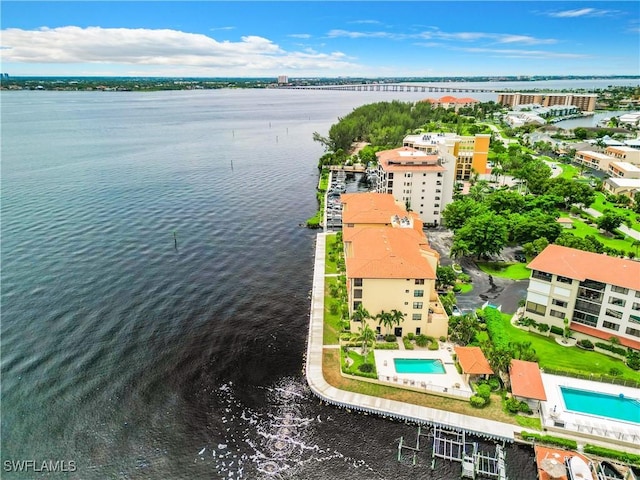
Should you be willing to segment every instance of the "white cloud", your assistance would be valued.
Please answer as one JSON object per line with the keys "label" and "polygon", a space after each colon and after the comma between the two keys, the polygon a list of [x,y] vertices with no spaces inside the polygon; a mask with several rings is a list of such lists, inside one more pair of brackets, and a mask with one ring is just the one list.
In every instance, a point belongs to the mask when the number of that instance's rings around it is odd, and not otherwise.
{"label": "white cloud", "polygon": [[588,16],[591,17],[603,16],[615,13],[617,12],[610,10],[604,10],[592,8],[579,8],[581,9],[565,10],[564,11],[548,12],[547,14],[552,17],[561,18],[571,18]]}
{"label": "white cloud", "polygon": [[289,34],[288,37],[303,39],[310,39],[312,36],[309,34]]}
{"label": "white cloud", "polygon": [[496,56],[500,56],[512,58],[516,57],[519,58],[541,58],[545,59],[556,58],[573,59],[588,58],[589,56],[584,54],[553,52],[541,50],[530,50],[508,49],[476,48],[460,48],[457,50],[465,51],[471,53],[483,53],[492,54]]}
{"label": "white cloud", "polygon": [[283,68],[328,71],[355,67],[342,52],[323,53],[308,52],[287,52],[270,40],[259,36],[244,36],[238,42],[218,41],[205,35],[165,29],[158,30],[67,26],[58,28],[43,28],[36,30],[25,30],[12,28],[3,30],[1,40],[2,63],[33,64],[109,64],[113,65],[162,66],[175,69],[186,67],[197,69],[219,69],[221,73],[233,71],[237,74],[249,75],[267,71],[278,71]]}
{"label": "white cloud", "polygon": [[538,44],[551,44],[556,43],[556,39],[538,38],[527,35],[504,34],[484,32],[444,32],[437,29],[429,30],[414,34],[377,31],[369,32],[334,29],[328,32],[326,36],[334,38],[343,37],[354,39],[371,38],[401,40],[406,39],[429,40],[472,42],[484,40],[490,40],[500,43],[533,45]]}
{"label": "white cloud", "polygon": [[379,24],[383,23],[377,20],[354,20],[356,21],[351,21],[347,23],[356,24]]}

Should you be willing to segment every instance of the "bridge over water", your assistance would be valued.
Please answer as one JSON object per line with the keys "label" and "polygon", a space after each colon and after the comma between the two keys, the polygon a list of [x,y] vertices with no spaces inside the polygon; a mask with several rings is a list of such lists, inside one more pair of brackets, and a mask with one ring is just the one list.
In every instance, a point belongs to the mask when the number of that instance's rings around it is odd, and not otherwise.
{"label": "bridge over water", "polygon": [[375,92],[423,92],[446,93],[462,92],[471,93],[496,93],[498,90],[487,88],[471,88],[448,86],[397,84],[355,84],[351,85],[303,85],[283,86],[278,88],[309,90],[331,90],[352,91]]}

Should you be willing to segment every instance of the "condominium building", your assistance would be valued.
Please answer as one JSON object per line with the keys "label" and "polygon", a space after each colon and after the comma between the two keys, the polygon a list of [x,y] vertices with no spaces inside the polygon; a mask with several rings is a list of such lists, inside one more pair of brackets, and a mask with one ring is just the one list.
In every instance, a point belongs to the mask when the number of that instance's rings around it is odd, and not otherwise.
{"label": "condominium building", "polygon": [[638,150],[629,146],[610,146],[605,149],[605,154],[606,154],[612,157],[617,161],[626,162],[637,165],[640,165],[640,150]]}
{"label": "condominium building", "polygon": [[461,108],[466,107],[472,107],[476,104],[481,103],[477,100],[469,97],[458,98],[451,96],[444,96],[438,99],[428,98],[420,101],[423,102],[427,102],[431,104],[436,107],[441,107],[447,109],[453,108],[456,112]]}
{"label": "condominium building", "polygon": [[607,171],[611,162],[615,162],[616,158],[603,153],[585,150],[576,151],[574,158],[575,163],[586,166],[586,167],[598,170]]}
{"label": "condominium building", "polygon": [[580,110],[584,112],[591,112],[595,110],[597,94],[565,94],[543,93],[502,93],[498,95],[497,103],[509,107],[513,107],[517,105],[534,103],[547,107],[558,105],[563,105],[567,106],[571,105],[575,106]]}
{"label": "condominium building", "polygon": [[423,133],[414,135],[408,135],[403,140],[403,146],[417,149],[429,153],[439,152],[443,156],[453,157],[455,164],[455,180],[469,180],[474,173],[483,174],[487,173],[487,163],[491,134],[477,134],[473,136],[463,136],[452,133]]}
{"label": "condominium building", "polygon": [[579,336],[607,340],[613,336],[617,337],[622,345],[640,350],[640,262],[549,244],[528,266],[531,271],[525,307],[525,315],[541,323],[564,328],[564,318],[568,319],[570,329]]}
{"label": "condominium building", "polygon": [[428,225],[441,225],[441,214],[445,206],[452,201],[454,185],[453,156],[433,150],[423,151],[408,147],[402,147],[396,149],[384,151],[377,153],[378,167],[375,183],[375,190],[380,193],[387,193],[392,194],[395,200],[402,203],[409,209],[417,213],[422,221]]}
{"label": "condominium building", "polygon": [[634,164],[627,162],[611,162],[608,167],[607,172],[611,177],[631,179],[640,179],[640,167]]}
{"label": "condominium building", "polygon": [[640,178],[623,178],[611,177],[606,179],[605,179],[602,185],[605,192],[615,195],[625,195],[634,200],[637,193],[640,193]]}
{"label": "condominium building", "polygon": [[[357,332],[362,323],[353,319],[353,314],[361,304],[373,316],[396,309],[405,314],[405,320],[391,331],[398,337],[408,333],[423,334],[438,337],[447,334],[448,318],[439,300],[435,289],[436,271],[439,261],[439,254],[431,248],[423,232],[420,220],[407,211],[398,211],[399,207],[390,194],[359,193],[342,195],[344,205],[343,234],[351,330]],[[375,319],[368,319],[371,328],[381,333],[387,333],[384,326]]]}

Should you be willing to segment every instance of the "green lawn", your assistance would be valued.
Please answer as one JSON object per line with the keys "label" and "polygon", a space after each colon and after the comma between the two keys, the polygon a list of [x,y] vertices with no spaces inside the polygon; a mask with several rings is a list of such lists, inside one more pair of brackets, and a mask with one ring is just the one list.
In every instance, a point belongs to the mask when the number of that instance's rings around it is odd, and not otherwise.
{"label": "green lawn", "polygon": [[341,313],[333,314],[331,312],[331,304],[340,303],[340,301],[331,297],[329,293],[329,285],[333,283],[338,283],[338,277],[330,277],[325,279],[325,290],[324,313],[323,344],[326,345],[334,345],[339,343],[339,336],[342,330],[341,319]]}
{"label": "green lawn", "polygon": [[325,274],[333,274],[337,273],[336,258],[330,257],[330,253],[333,249],[336,242],[336,234],[327,235],[326,239],[325,254]]}
{"label": "green lawn", "polygon": [[473,289],[473,284],[471,283],[459,283],[455,285],[461,288],[460,289],[457,293],[460,294],[465,294],[471,292]]}
{"label": "green lawn", "polygon": [[597,192],[595,201],[590,207],[602,213],[606,210],[611,210],[623,215],[631,221],[631,228],[637,231],[640,231],[640,223],[637,219],[640,215],[636,214],[631,210],[615,206],[613,203],[607,201],[605,196],[602,192]]}
{"label": "green lawn", "polygon": [[548,337],[520,329],[510,324],[511,314],[503,314],[502,316],[505,328],[511,341],[516,342],[530,342],[538,357],[538,363],[542,369],[547,368],[588,375],[590,373],[597,375],[608,375],[611,368],[616,368],[622,371],[621,378],[640,382],[640,371],[635,371],[626,366],[623,361],[614,358],[598,352],[584,350],[577,347],[567,347],[559,345],[552,336]]}
{"label": "green lawn", "polygon": [[477,266],[484,272],[490,275],[497,277],[518,280],[526,279],[530,277],[530,271],[526,267],[526,263],[516,262],[518,263],[492,262],[476,262]]}
{"label": "green lawn", "polygon": [[578,168],[574,166],[569,164],[557,163],[557,166],[562,169],[562,172],[559,177],[568,179],[572,179],[575,177],[579,176],[579,170]]}
{"label": "green lawn", "polygon": [[579,237],[583,238],[587,235],[592,235],[606,246],[613,248],[620,249],[627,252],[636,249],[631,247],[633,239],[629,237],[627,237],[623,240],[603,235],[598,228],[593,227],[578,219],[572,219],[574,228],[570,230],[571,233]]}

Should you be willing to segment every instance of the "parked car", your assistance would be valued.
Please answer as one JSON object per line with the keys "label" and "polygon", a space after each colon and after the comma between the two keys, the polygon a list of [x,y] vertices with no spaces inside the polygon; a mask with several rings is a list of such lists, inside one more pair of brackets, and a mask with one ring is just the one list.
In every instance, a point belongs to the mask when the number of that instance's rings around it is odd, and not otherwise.
{"label": "parked car", "polygon": [[527,261],[526,256],[523,254],[516,254],[515,257],[516,261],[524,263],[528,262]]}
{"label": "parked car", "polygon": [[453,305],[452,308],[452,316],[453,316],[457,317],[462,315],[462,313],[460,309],[459,309],[457,305]]}

